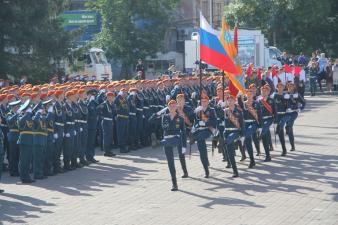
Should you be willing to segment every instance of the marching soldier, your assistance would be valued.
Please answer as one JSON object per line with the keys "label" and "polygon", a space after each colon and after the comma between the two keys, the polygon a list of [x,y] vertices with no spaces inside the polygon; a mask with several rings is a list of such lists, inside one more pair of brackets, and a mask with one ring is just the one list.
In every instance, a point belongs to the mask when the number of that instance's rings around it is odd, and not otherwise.
{"label": "marching soldier", "polygon": [[286,131],[288,135],[291,146],[291,150],[289,151],[295,151],[294,135],[293,130],[293,126],[296,119],[300,110],[304,109],[305,105],[305,100],[297,93],[299,92],[295,92],[295,87],[293,83],[289,82],[287,85],[287,92],[284,97],[287,101],[287,105],[286,114],[287,118],[288,118],[286,122]]}
{"label": "marching soldier", "polygon": [[243,117],[242,113],[238,110],[235,104],[236,102],[236,97],[230,95],[228,99],[228,106],[225,110],[224,115],[224,124],[225,126],[223,136],[227,151],[226,150],[228,160],[233,170],[233,176],[234,178],[239,176],[237,167],[235,159],[235,144],[236,140],[240,138],[245,136],[245,129],[244,124]]}
{"label": "marching soldier", "polygon": [[168,164],[168,165],[172,180],[172,187],[171,191],[177,191],[178,189],[175,166],[174,163],[174,159],[173,148],[176,147],[178,148],[179,155],[182,167],[184,173],[183,177],[188,177],[185,161],[183,165],[181,159],[183,159],[186,151],[186,131],[184,121],[184,119],[178,115],[176,109],[177,109],[177,105],[175,100],[171,100],[168,104],[169,113],[166,113],[162,118],[162,125],[164,132],[164,139],[160,142],[163,144]]}
{"label": "marching soldier", "polygon": [[274,100],[269,96],[270,92],[270,86],[267,84],[261,87],[261,93],[262,95],[259,101],[261,108],[262,122],[260,125],[261,131],[260,136],[262,139],[263,145],[265,152],[265,160],[263,161],[267,162],[271,161],[270,150],[270,142],[271,138],[270,129],[269,129],[273,122],[276,114],[275,105]]}
{"label": "marching soldier", "polygon": [[255,165],[255,161],[253,153],[252,139],[255,134],[256,134],[258,127],[261,122],[260,108],[258,103],[255,102],[253,98],[254,98],[254,94],[252,89],[247,89],[247,99],[245,102],[241,102],[240,104],[243,110],[243,114],[245,125],[245,132],[246,130],[245,139],[245,146],[248,152],[250,159],[250,161],[249,168],[253,168]]}
{"label": "marching soldier", "polygon": [[277,114],[274,122],[277,124],[276,131],[278,135],[282,148],[282,152],[281,156],[286,156],[287,152],[286,148],[285,143],[284,129],[287,118],[286,113],[287,101],[284,97],[284,86],[280,79],[277,85],[277,92],[274,93],[274,99],[276,107],[276,114]]}
{"label": "marching soldier", "polygon": [[200,153],[200,159],[202,163],[205,173],[205,178],[209,178],[209,163],[207,151],[206,141],[211,135],[215,133],[215,129],[217,124],[217,120],[215,111],[214,109],[209,107],[209,99],[207,95],[203,94],[202,93],[201,104],[201,105],[195,109],[195,122],[192,129],[192,133],[194,137],[197,142],[198,149]]}

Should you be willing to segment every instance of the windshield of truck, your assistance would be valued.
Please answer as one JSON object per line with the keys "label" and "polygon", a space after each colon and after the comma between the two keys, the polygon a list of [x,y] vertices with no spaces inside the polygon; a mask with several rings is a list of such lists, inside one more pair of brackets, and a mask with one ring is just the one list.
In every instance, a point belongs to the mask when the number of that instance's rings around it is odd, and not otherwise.
{"label": "windshield of truck", "polygon": [[91,52],[90,55],[91,53],[91,57],[93,60],[94,64],[107,64],[107,60],[105,56],[104,52]]}

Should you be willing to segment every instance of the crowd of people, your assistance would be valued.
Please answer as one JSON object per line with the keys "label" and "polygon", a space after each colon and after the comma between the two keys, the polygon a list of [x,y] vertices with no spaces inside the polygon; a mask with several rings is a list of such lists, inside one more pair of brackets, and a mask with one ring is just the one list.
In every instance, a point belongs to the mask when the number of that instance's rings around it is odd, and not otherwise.
{"label": "crowd of people", "polygon": [[0,168],[8,169],[10,176],[19,177],[22,183],[29,183],[98,162],[95,158],[95,148],[100,145],[105,157],[114,157],[117,147],[122,154],[148,146],[163,145],[167,159],[173,183],[173,191],[178,189],[172,148],[177,147],[184,177],[189,177],[185,158],[188,139],[190,146],[196,142],[205,173],[205,177],[209,177],[209,164],[206,141],[212,135],[213,145],[222,155],[227,168],[233,168],[234,178],[239,176],[234,155],[236,147],[241,151],[242,160],[246,160],[246,151],[250,157],[249,169],[255,166],[253,143],[258,155],[262,154],[260,148],[260,141],[262,141],[267,162],[271,160],[270,152],[273,148],[270,127],[274,122],[277,126],[276,133],[279,137],[282,148],[282,157],[287,154],[284,136],[285,127],[291,146],[291,151],[295,150],[293,126],[299,110],[305,106],[302,89],[304,80],[303,68],[293,70],[289,74],[289,68],[278,68],[273,67],[265,70],[251,68],[246,80],[246,93],[238,93],[229,88],[229,80],[225,78],[223,83],[221,73],[204,74],[201,80],[199,76],[179,77],[162,77],[156,80],[138,80],[79,82],[70,82],[62,84],[54,84],[11,86],[0,89],[1,136],[0,137]]}

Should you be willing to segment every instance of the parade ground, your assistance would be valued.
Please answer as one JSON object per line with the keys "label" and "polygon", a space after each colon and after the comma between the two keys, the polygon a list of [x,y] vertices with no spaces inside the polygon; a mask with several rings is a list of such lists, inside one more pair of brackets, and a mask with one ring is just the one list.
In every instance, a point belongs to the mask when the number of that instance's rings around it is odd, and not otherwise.
{"label": "parade ground", "polygon": [[[179,192],[170,192],[171,182],[164,153],[161,148],[148,148],[125,154],[119,154],[113,158],[104,158],[101,151],[97,151],[99,163],[35,182],[31,185],[22,185],[18,183],[19,179],[10,177],[5,173],[0,185],[5,191],[0,197],[0,224],[10,224],[14,223],[51,225],[56,224],[107,224],[130,225],[170,225],[174,224],[187,225],[191,224],[216,225],[258,224],[265,225],[303,224],[338,225],[338,98],[333,96],[307,98],[307,106],[296,121],[294,129],[296,144],[296,152],[288,152],[287,157],[281,157],[281,147],[278,139],[276,148],[272,153],[272,162],[263,163],[264,155],[256,158],[257,166],[253,169],[247,169],[250,160],[239,162],[240,155],[238,150],[236,159],[239,169],[240,178],[232,179],[232,169],[226,169],[221,155],[215,151],[214,156],[209,149],[210,179],[203,178],[204,174],[195,143],[191,157],[187,156],[187,164],[190,177],[186,179],[178,178]],[[178,159],[176,160],[176,168],[179,178],[182,173]],[[288,150],[290,146],[286,138]]]}

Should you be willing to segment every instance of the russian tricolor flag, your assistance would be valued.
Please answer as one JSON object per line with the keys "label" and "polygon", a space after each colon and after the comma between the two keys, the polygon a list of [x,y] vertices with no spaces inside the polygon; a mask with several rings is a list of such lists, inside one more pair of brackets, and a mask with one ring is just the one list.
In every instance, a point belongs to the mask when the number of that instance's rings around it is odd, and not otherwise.
{"label": "russian tricolor flag", "polygon": [[234,74],[238,73],[236,66],[233,61],[226,52],[219,39],[219,32],[213,29],[200,12],[200,14],[200,57],[201,61],[216,67],[221,70]]}

